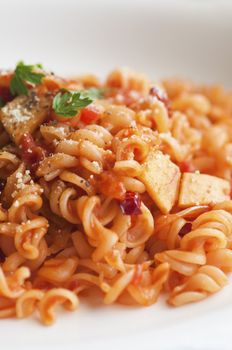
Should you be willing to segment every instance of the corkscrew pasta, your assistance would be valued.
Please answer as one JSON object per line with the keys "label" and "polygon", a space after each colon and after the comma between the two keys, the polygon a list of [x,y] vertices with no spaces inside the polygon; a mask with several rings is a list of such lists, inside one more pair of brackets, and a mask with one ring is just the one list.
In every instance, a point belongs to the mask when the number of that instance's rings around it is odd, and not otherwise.
{"label": "corkscrew pasta", "polygon": [[117,303],[147,306],[155,303],[161,293],[166,294],[168,303],[175,306],[201,300],[223,288],[228,282],[227,274],[232,271],[232,211],[231,188],[232,164],[232,94],[217,86],[200,86],[190,82],[172,79],[154,83],[144,76],[126,69],[118,69],[109,74],[104,83],[90,75],[69,79],[62,79],[43,71],[40,66],[33,66],[38,77],[35,83],[25,78],[23,94],[15,79],[17,71],[0,71],[0,191],[0,318],[14,317],[23,318],[35,315],[47,326],[56,320],[56,306],[61,305],[68,311],[76,310],[82,298],[92,298],[97,289],[101,293],[103,304]]}

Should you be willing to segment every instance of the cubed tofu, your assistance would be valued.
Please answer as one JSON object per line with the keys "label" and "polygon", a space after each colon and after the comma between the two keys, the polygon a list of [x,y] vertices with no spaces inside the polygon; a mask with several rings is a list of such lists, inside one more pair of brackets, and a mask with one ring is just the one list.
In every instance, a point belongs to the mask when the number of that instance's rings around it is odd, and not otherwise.
{"label": "cubed tofu", "polygon": [[168,155],[165,155],[160,151],[154,148],[150,151],[148,156],[142,166],[141,176],[139,176],[141,180],[145,185],[147,191],[156,204],[163,213],[167,213],[171,210],[177,199],[178,195],[179,186],[180,178],[181,174],[180,173],[179,167],[174,164],[170,159]]}
{"label": "cubed tofu", "polygon": [[33,133],[37,128],[46,118],[48,114],[51,104],[51,98],[47,97],[38,97],[33,90],[28,96],[21,96],[17,97],[11,102],[7,103],[5,107],[1,109],[0,114],[0,118],[4,127],[13,141],[18,145],[20,142],[20,140],[24,133]]}
{"label": "cubed tofu", "polygon": [[223,179],[213,176],[204,174],[192,173],[184,173],[181,182],[179,200],[179,206],[183,208],[195,205],[206,205],[221,202],[230,199],[230,186],[229,182]]}

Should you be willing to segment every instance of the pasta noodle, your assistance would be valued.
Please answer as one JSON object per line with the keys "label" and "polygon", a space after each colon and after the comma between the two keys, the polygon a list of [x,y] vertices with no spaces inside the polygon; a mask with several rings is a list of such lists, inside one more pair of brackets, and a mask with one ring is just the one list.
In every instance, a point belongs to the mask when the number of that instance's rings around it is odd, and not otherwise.
{"label": "pasta noodle", "polygon": [[[147,306],[155,303],[162,292],[168,294],[167,300],[170,305],[177,306],[201,300],[223,288],[228,282],[227,273],[232,272],[232,209],[231,190],[232,168],[232,95],[221,87],[196,85],[191,82],[174,79],[153,83],[145,76],[126,69],[117,69],[108,75],[104,84],[92,75],[67,79],[62,79],[46,73],[39,85],[28,84],[28,96],[12,96],[9,89],[9,96],[0,112],[0,318],[14,317],[25,318],[35,313],[45,326],[52,324],[56,320],[55,309],[58,304],[70,311],[77,309],[80,300],[85,297],[85,290],[93,291],[100,290],[103,304],[117,303]],[[54,100],[66,93],[70,95],[65,107],[69,107],[73,96],[78,97],[81,105],[71,116],[56,112]],[[9,83],[15,73],[9,71]]]}

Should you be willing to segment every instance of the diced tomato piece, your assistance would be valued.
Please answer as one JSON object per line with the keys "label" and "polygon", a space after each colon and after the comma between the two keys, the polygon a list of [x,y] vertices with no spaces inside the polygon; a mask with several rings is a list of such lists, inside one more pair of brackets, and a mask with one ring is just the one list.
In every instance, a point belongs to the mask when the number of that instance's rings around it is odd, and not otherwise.
{"label": "diced tomato piece", "polygon": [[184,162],[181,162],[178,164],[181,172],[184,173],[184,172],[188,172],[192,173],[196,171],[196,170],[192,164],[186,161],[182,161]]}
{"label": "diced tomato piece", "polygon": [[88,125],[89,124],[96,122],[99,119],[100,115],[99,111],[97,109],[94,105],[90,105],[84,108],[80,111],[80,119],[83,123]]}
{"label": "diced tomato piece", "polygon": [[65,117],[57,115],[56,115],[54,111],[52,111],[51,116],[53,120],[56,120],[62,123],[64,123],[73,127],[74,128],[76,128],[80,126],[80,122],[81,122],[87,125],[95,122],[99,119],[100,115],[100,113],[97,108],[93,105],[89,105],[89,106],[82,109],[76,116],[72,117]]}

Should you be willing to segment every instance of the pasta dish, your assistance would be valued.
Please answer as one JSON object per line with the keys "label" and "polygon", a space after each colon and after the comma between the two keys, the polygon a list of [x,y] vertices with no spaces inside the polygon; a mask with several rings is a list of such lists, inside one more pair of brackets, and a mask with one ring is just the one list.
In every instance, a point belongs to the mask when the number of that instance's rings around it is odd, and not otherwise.
{"label": "pasta dish", "polygon": [[110,73],[104,83],[92,75],[88,75],[66,79],[45,71],[41,65],[29,65],[19,62],[13,71],[0,71],[0,314],[0,318],[16,317],[25,318],[35,313],[46,326],[55,322],[55,308],[59,304],[68,310],[76,310],[80,299],[88,295],[89,291],[99,291],[105,304],[119,303],[123,304],[147,306],[155,303],[161,293],[165,294],[170,305],[177,306],[201,300],[217,292],[228,283],[227,273],[232,271],[232,212],[231,189],[232,153],[232,94],[219,86],[203,86],[179,79],[169,79],[154,83],[144,76],[127,69],[117,69]]}

